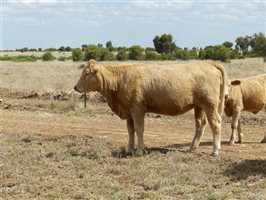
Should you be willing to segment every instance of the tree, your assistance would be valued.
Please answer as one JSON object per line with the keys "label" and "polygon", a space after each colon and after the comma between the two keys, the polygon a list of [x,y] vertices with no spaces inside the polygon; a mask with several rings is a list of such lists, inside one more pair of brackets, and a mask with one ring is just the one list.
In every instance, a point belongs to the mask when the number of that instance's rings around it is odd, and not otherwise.
{"label": "tree", "polygon": [[114,57],[112,53],[106,48],[100,48],[100,59],[101,61],[110,60],[114,60]]}
{"label": "tree", "polygon": [[112,42],[110,41],[109,41],[106,43],[106,47],[111,53],[114,49],[112,45]]}
{"label": "tree", "polygon": [[84,56],[80,48],[74,48],[76,49],[72,49],[72,58],[74,62],[80,61],[84,59]]}
{"label": "tree", "polygon": [[100,60],[101,52],[100,48],[98,46],[94,45],[88,45],[86,49],[85,50],[84,57],[85,55],[85,60],[88,61],[91,59]]}
{"label": "tree", "polygon": [[119,50],[116,56],[116,59],[120,61],[128,60],[129,55],[128,54],[126,51],[127,50],[122,49],[120,50]]}
{"label": "tree", "polygon": [[71,51],[71,47],[67,46],[65,49],[65,51],[70,52]]}
{"label": "tree", "polygon": [[63,46],[62,46],[57,50],[61,52],[67,51],[65,50],[67,49]]}
{"label": "tree", "polygon": [[172,35],[170,34],[164,34],[160,36],[156,35],[154,39],[153,40],[154,46],[157,52],[160,53],[170,54],[175,50],[176,46],[177,45],[173,42]]}
{"label": "tree", "polygon": [[222,44],[222,45],[230,49],[231,47],[232,49],[233,43],[231,42],[227,41]]}
{"label": "tree", "polygon": [[230,60],[230,55],[231,57],[230,50],[230,49],[222,45],[218,45],[214,47],[214,49],[212,59],[215,60],[219,60],[225,62],[229,60]]}
{"label": "tree", "polygon": [[190,50],[189,51],[189,59],[198,59],[198,51],[196,47],[194,47]]}
{"label": "tree", "polygon": [[254,53],[258,56],[261,56],[265,58],[266,56],[266,38],[264,34],[262,33],[258,33],[260,34],[254,34],[252,39],[253,45],[254,43],[253,49]]}
{"label": "tree", "polygon": [[242,54],[246,54],[248,52],[249,42],[249,37],[247,36],[245,37],[239,37],[235,40],[237,48],[238,46],[242,52]]}
{"label": "tree", "polygon": [[148,60],[156,60],[157,58],[157,53],[153,51],[147,50],[145,50],[145,59]]}
{"label": "tree", "polygon": [[81,44],[83,45],[80,47],[82,47],[82,51],[86,51],[84,50],[86,49],[88,45],[84,44]]}
{"label": "tree", "polygon": [[183,60],[188,60],[190,58],[189,51],[186,49],[176,48],[176,49],[174,54],[175,58]]}
{"label": "tree", "polygon": [[141,46],[137,45],[134,45],[130,47],[129,50],[129,59],[134,60],[143,60],[144,55],[143,54],[144,50]]}

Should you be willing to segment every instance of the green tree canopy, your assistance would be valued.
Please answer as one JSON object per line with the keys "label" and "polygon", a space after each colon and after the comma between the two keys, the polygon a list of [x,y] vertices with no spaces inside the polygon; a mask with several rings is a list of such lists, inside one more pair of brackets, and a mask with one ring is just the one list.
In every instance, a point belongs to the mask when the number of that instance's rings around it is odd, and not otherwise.
{"label": "green tree canopy", "polygon": [[143,60],[144,56],[143,51],[144,53],[144,49],[140,46],[138,45],[134,45],[130,47],[129,50],[129,59],[134,60]]}
{"label": "green tree canopy", "polygon": [[109,41],[106,43],[106,47],[111,53],[114,49],[111,41]]}
{"label": "green tree canopy", "polygon": [[176,49],[176,45],[173,41],[172,35],[170,34],[164,34],[160,36],[156,35],[154,39],[153,40],[154,46],[157,52],[160,53],[171,54]]}

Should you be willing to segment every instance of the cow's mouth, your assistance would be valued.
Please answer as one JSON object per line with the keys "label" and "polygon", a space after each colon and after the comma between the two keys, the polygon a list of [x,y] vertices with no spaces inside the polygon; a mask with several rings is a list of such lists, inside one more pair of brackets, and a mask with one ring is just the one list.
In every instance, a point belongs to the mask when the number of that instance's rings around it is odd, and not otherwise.
{"label": "cow's mouth", "polygon": [[80,93],[82,93],[82,92],[78,90],[77,86],[74,86],[74,90]]}

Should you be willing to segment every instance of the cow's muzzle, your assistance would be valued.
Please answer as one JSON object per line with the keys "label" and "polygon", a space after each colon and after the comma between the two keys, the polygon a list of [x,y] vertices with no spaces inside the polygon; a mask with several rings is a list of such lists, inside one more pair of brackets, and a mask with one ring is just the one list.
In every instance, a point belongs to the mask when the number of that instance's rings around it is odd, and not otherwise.
{"label": "cow's muzzle", "polygon": [[77,86],[74,86],[74,90],[80,93],[80,92],[77,88]]}

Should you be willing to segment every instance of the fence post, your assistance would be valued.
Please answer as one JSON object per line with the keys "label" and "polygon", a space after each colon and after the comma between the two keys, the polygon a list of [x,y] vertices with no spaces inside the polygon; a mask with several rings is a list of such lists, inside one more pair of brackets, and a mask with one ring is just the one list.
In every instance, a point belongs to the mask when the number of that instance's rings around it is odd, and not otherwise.
{"label": "fence post", "polygon": [[87,99],[86,92],[84,92],[84,108],[88,107],[87,106]]}

